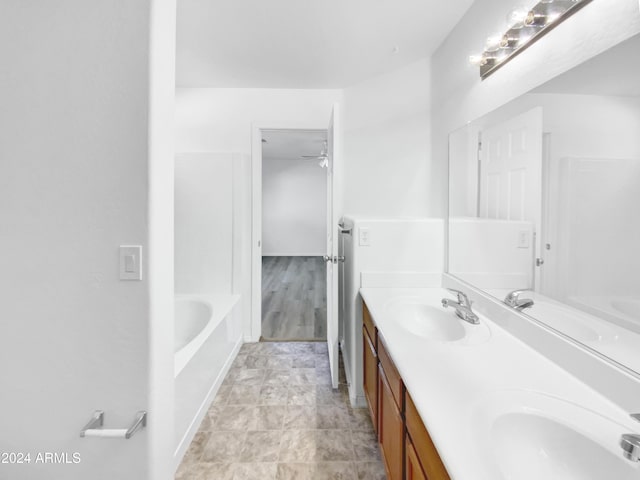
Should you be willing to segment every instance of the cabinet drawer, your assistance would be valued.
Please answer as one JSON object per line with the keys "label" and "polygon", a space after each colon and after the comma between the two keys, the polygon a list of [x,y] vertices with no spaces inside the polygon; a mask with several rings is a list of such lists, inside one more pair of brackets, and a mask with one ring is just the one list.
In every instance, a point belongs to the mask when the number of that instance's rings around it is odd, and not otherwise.
{"label": "cabinet drawer", "polygon": [[406,428],[414,447],[416,455],[426,475],[429,480],[449,480],[450,478],[430,437],[426,429],[408,392],[405,393],[405,418]]}
{"label": "cabinet drawer", "polygon": [[377,330],[374,324],[369,311],[364,301],[362,305],[363,309],[363,325],[369,335],[370,339],[375,350],[377,350]]}
{"label": "cabinet drawer", "polygon": [[387,378],[391,392],[398,408],[402,412],[403,410],[403,382],[393,362],[387,352],[387,350],[382,337],[379,337],[378,346],[378,358]]}

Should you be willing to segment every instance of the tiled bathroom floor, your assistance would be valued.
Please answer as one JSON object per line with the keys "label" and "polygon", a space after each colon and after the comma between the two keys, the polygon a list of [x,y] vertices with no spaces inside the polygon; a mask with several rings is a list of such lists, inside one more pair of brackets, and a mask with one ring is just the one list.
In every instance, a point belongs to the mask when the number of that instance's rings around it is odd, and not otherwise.
{"label": "tiled bathroom floor", "polygon": [[326,342],[267,343],[263,342],[243,345],[177,472],[176,480],[386,480],[376,439],[367,408],[354,409],[350,407],[342,365],[340,389],[334,391],[331,386]]}

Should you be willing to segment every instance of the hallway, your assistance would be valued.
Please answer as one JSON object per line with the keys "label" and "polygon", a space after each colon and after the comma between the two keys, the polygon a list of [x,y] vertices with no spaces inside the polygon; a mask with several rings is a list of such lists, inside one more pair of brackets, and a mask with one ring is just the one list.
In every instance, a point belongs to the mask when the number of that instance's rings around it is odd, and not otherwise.
{"label": "hallway", "polygon": [[176,475],[175,480],[380,480],[386,479],[376,439],[367,408],[350,408],[342,363],[340,370],[340,386],[338,390],[331,389],[326,342],[300,342],[282,343],[260,342],[243,346],[200,427]]}
{"label": "hallway", "polygon": [[264,256],[262,260],[262,339],[267,340],[326,340],[326,268],[322,257],[298,256]]}

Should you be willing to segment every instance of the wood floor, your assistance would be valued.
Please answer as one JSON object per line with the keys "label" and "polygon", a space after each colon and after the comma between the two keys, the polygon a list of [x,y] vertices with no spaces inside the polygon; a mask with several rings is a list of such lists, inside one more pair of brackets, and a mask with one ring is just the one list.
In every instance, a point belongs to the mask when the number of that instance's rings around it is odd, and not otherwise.
{"label": "wood floor", "polygon": [[262,258],[262,340],[326,340],[326,267],[322,257],[267,257]]}

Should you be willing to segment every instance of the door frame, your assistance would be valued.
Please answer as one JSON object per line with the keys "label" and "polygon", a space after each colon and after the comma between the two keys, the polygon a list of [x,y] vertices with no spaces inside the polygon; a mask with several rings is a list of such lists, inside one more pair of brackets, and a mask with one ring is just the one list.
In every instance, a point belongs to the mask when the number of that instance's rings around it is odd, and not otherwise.
{"label": "door frame", "polygon": [[251,128],[251,252],[251,302],[250,315],[243,328],[244,342],[258,342],[261,337],[262,305],[262,201],[262,132],[268,130],[292,130],[315,131],[328,131],[328,121],[323,124],[315,122],[301,122],[253,122]]}

